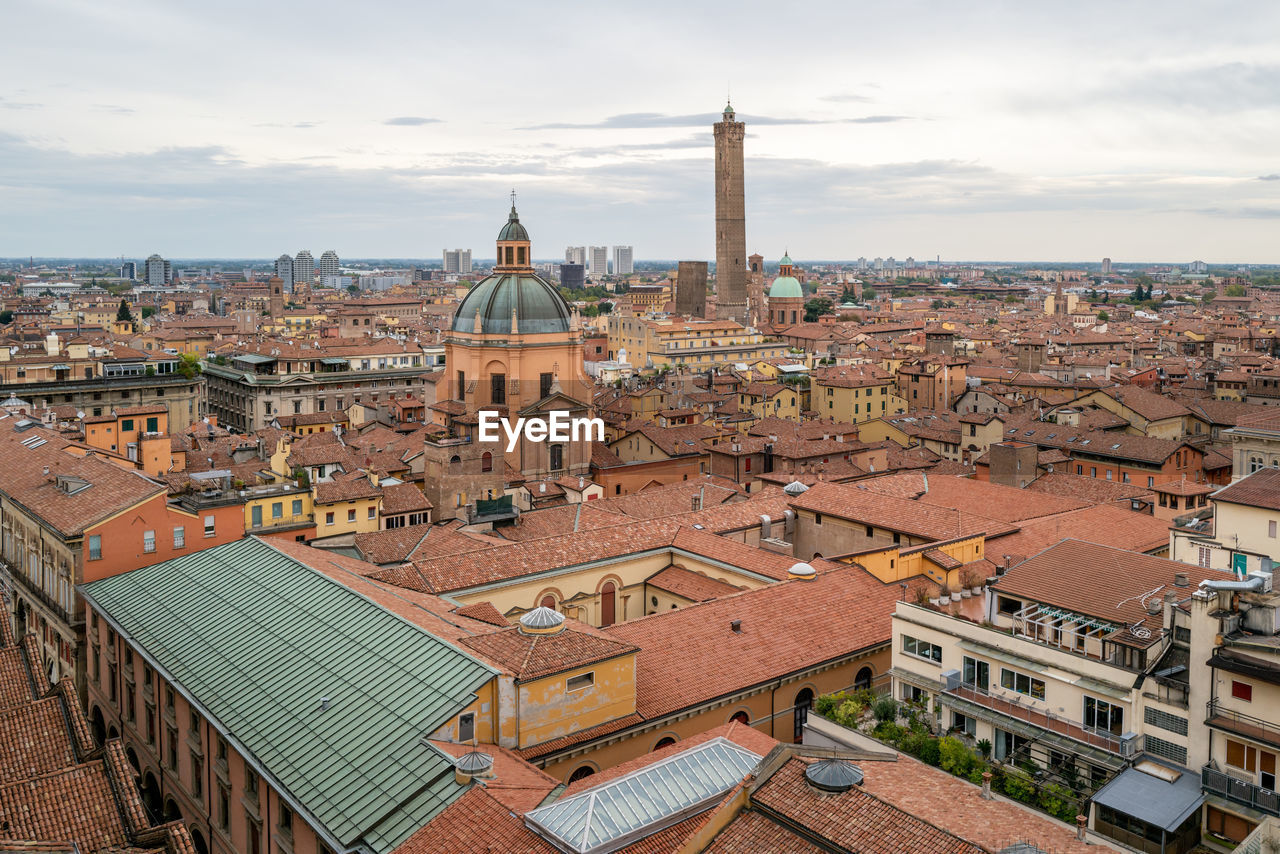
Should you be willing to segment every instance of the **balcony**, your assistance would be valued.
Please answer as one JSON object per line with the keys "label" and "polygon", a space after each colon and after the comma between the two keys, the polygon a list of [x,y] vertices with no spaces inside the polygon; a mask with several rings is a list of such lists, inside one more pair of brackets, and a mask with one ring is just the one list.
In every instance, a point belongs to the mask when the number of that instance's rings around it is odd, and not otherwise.
{"label": "balcony", "polygon": [[1240,805],[1275,816],[1280,816],[1280,795],[1256,785],[1236,779],[1207,765],[1201,771],[1202,788],[1206,793],[1213,794]]}
{"label": "balcony", "polygon": [[1280,748],[1280,726],[1268,721],[1250,716],[1237,711],[1222,708],[1220,704],[1221,698],[1215,698],[1206,705],[1206,725]]}
{"label": "balcony", "polygon": [[942,674],[945,681],[944,693],[975,703],[1001,715],[1067,738],[1093,748],[1121,757],[1130,757],[1135,754],[1137,738],[1116,736],[1108,732],[1092,729],[1031,705],[1031,701],[1015,702],[993,694],[987,690],[961,682],[958,670]]}

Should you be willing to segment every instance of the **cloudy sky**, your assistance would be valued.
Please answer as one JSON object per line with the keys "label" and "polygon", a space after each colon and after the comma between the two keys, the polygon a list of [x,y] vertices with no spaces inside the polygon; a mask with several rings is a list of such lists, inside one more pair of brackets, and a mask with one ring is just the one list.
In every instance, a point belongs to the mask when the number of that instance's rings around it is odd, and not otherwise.
{"label": "cloudy sky", "polygon": [[334,247],[342,257],[438,257],[441,247],[466,246],[486,257],[514,187],[538,257],[560,256],[566,244],[634,244],[638,258],[713,258],[712,124],[731,86],[733,104],[747,125],[747,247],[773,260],[788,248],[796,258],[931,257],[950,259],[1280,262],[1280,2],[872,2],[794,3],[723,2],[565,3],[228,0],[200,4],[157,0],[4,0],[5,48],[0,53],[0,256],[259,257]]}

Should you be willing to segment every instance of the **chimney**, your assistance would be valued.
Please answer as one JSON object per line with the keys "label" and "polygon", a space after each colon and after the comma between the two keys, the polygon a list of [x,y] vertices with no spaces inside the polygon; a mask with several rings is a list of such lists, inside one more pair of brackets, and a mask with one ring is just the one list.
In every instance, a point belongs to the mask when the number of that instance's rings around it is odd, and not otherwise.
{"label": "chimney", "polygon": [[990,800],[992,799],[991,782],[993,775],[991,771],[984,771],[982,774],[982,783],[981,796],[983,799]]}
{"label": "chimney", "polygon": [[733,620],[730,622],[730,626],[733,633],[740,634],[742,633],[742,620]]}
{"label": "chimney", "polygon": [[1161,613],[1162,604],[1160,600],[1153,597],[1146,604],[1147,615],[1156,616]]}
{"label": "chimney", "polygon": [[1076,815],[1076,821],[1077,825],[1076,836],[1077,840],[1083,842],[1086,840],[1087,822],[1087,817],[1084,815]]}
{"label": "chimney", "polygon": [[1180,572],[1175,574],[1174,586],[1179,587],[1185,587],[1189,586],[1189,575],[1185,572]]}

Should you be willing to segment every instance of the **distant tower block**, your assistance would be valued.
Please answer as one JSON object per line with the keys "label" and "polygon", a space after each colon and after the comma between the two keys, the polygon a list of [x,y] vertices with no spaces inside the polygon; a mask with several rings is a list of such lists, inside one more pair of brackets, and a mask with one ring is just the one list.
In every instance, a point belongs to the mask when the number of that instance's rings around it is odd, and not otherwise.
{"label": "distant tower block", "polygon": [[708,263],[704,261],[679,261],[676,288],[676,310],[678,314],[690,317],[706,318],[706,287],[708,279]]}
{"label": "distant tower block", "polygon": [[1108,257],[1103,257],[1101,265],[1101,274],[1104,276],[1109,276],[1112,272],[1112,260]]}
{"label": "distant tower block", "polygon": [[745,325],[748,321],[748,305],[746,283],[744,164],[745,123],[735,121],[735,113],[731,105],[726,104],[721,122],[714,124],[715,154],[716,268],[717,318],[734,320]]}

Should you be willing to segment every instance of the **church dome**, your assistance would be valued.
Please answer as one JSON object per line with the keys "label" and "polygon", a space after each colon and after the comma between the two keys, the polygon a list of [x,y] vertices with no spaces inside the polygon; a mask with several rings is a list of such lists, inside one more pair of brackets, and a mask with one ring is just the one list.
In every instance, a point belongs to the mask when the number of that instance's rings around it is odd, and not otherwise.
{"label": "church dome", "polygon": [[571,313],[568,305],[553,286],[531,271],[492,274],[475,285],[464,298],[455,313],[451,329],[456,332],[476,332],[475,320],[478,312],[481,320],[480,332],[488,334],[511,334],[514,309],[518,334],[567,333],[570,329]]}
{"label": "church dome", "polygon": [[529,241],[530,238],[527,231],[520,222],[518,216],[514,203],[510,212],[508,221],[501,230],[497,238],[498,241]]}
{"label": "church dome", "polygon": [[774,281],[768,293],[769,299],[786,298],[803,298],[803,290],[798,280],[792,276],[778,276]]}

